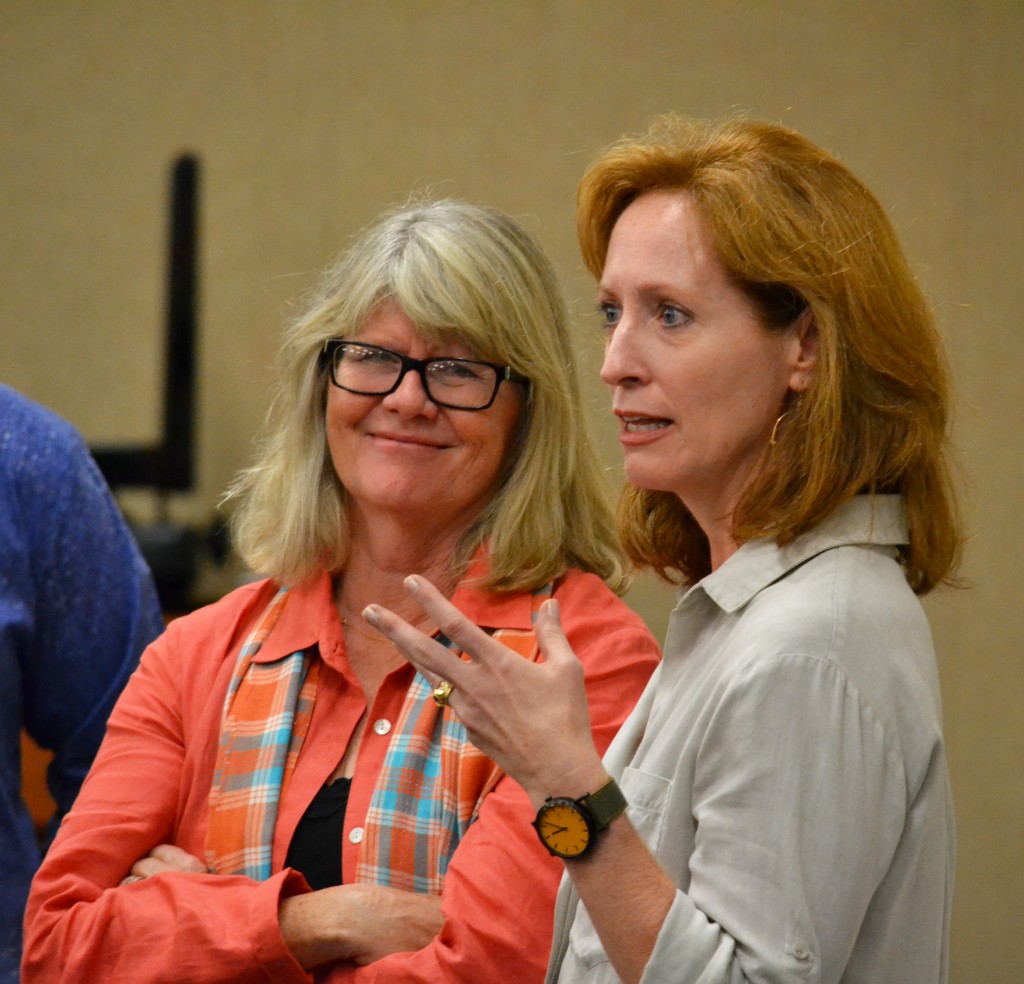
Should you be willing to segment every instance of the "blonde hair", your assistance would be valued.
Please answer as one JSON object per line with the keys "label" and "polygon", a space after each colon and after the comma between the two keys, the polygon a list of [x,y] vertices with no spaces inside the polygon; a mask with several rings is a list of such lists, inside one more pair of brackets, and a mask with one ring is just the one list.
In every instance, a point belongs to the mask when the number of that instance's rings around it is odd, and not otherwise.
{"label": "blonde hair", "polygon": [[362,233],[324,277],[310,305],[286,333],[279,354],[278,385],[265,423],[257,462],[239,476],[227,494],[240,500],[231,522],[236,549],[247,564],[283,583],[297,583],[325,569],[333,573],[344,569],[348,553],[347,494],[333,469],[326,442],[325,412],[328,377],[318,359],[326,339],[351,337],[384,300],[395,301],[427,340],[455,340],[483,359],[511,366],[530,380],[504,483],[480,518],[465,534],[453,566],[464,565],[481,543],[488,542],[490,567],[484,585],[499,590],[534,589],[573,566],[600,575],[615,591],[624,591],[629,581],[597,460],[587,433],[568,331],[566,307],[553,268],[535,240],[513,219],[493,208],[452,200],[412,204],[388,214]]}
{"label": "blonde hair", "polygon": [[[947,458],[949,378],[940,338],[886,213],[871,192],[836,158],[793,130],[770,123],[735,118],[716,124],[685,120],[671,115],[658,118],[646,134],[624,139],[600,155],[581,180],[577,204],[578,235],[584,259],[593,276],[601,277],[612,229],[623,211],[640,196],[654,190],[682,191],[695,203],[712,234],[719,258],[735,284],[746,293],[767,329],[782,328],[807,311],[817,329],[820,349],[812,381],[806,393],[790,395],[774,447],[766,448],[733,516],[733,536],[739,542],[769,535],[782,545],[810,529],[858,493],[900,493],[906,502],[910,537],[902,559],[909,584],[920,594],[951,578],[960,554],[961,534]],[[619,521],[628,554],[670,579],[697,580],[710,570],[707,539],[677,496],[627,487],[619,502]]]}

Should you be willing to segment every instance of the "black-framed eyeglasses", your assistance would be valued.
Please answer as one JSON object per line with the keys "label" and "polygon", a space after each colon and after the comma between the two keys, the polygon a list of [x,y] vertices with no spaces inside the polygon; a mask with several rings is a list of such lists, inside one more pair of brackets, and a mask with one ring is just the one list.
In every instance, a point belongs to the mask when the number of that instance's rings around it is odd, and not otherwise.
{"label": "black-framed eyeglasses", "polygon": [[429,399],[439,406],[465,410],[483,410],[492,406],[502,382],[506,381],[528,384],[528,379],[510,367],[482,361],[450,357],[415,359],[381,346],[333,338],[325,343],[321,355],[321,364],[329,368],[331,381],[337,387],[359,395],[384,396],[395,391],[409,371],[417,372]]}

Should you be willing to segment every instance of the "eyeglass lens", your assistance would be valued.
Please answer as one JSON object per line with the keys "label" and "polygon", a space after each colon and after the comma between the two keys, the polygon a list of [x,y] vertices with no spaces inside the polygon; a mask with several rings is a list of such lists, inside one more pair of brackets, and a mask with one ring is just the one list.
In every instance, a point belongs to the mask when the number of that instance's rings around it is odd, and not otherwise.
{"label": "eyeglass lens", "polygon": [[425,382],[428,395],[433,402],[461,408],[481,408],[492,402],[498,383],[498,374],[494,367],[483,363],[458,359],[431,359],[418,364],[412,360],[404,361],[400,355],[383,349],[351,343],[338,346],[334,353],[334,379],[337,385],[345,389],[368,395],[382,395],[394,391],[406,371],[422,366],[421,377]]}

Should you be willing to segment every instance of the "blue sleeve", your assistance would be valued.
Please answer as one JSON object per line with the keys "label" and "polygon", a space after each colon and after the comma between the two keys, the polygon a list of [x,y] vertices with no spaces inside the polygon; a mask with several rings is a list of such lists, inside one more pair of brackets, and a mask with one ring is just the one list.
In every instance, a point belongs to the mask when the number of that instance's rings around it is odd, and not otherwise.
{"label": "blue sleeve", "polygon": [[55,415],[0,384],[0,732],[0,984],[17,981],[23,906],[40,854],[32,821],[21,795],[20,733],[24,727],[36,742],[54,753],[47,782],[57,805],[47,841],[71,805],[103,737],[106,718],[146,644],[162,631],[162,619],[151,577],[107,487],[77,431]]}
{"label": "blue sleeve", "polygon": [[40,616],[24,668],[25,727],[36,742],[55,753],[48,774],[48,785],[58,808],[50,834],[73,801],[103,737],[107,718],[145,646],[162,631],[162,620],[151,577],[105,483],[84,446],[72,446],[51,519],[40,531],[40,546],[34,580]]}
{"label": "blue sleeve", "polygon": [[0,457],[4,490],[0,513],[6,559],[0,562],[0,609],[5,649],[14,648],[21,688],[21,724],[39,745],[55,753],[47,778],[57,809],[53,829],[71,805],[101,741],[110,709],[137,663],[142,649],[162,631],[162,618],[151,576],[102,476],[77,431],[57,417],[27,402],[4,407],[6,420]]}

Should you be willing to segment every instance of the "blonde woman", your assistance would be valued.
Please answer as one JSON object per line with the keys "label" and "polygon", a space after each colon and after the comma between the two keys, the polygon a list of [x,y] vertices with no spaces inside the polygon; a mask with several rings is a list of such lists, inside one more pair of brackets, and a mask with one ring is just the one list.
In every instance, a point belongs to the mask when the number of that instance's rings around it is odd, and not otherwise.
{"label": "blonde woman", "polygon": [[35,881],[28,912],[25,975],[31,981],[307,981],[424,981],[540,981],[550,945],[552,908],[560,867],[532,836],[528,796],[471,744],[446,701],[359,613],[370,601],[384,600],[430,635],[437,627],[404,597],[403,577],[421,570],[480,627],[525,662],[539,657],[533,622],[544,599],[559,599],[569,637],[584,663],[593,742],[602,750],[625,719],[658,660],[656,643],[615,594],[625,586],[624,570],[583,419],[561,296],[548,260],[519,224],[493,209],[444,200],[390,214],[356,240],[283,342],[280,379],[259,460],[236,484],[235,538],[244,559],[269,577],[173,624],[150,649],[111,718],[109,733],[85,788]]}

